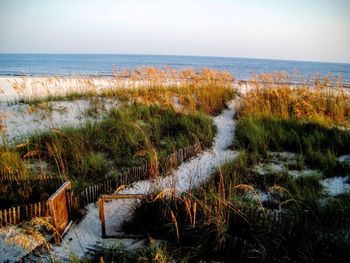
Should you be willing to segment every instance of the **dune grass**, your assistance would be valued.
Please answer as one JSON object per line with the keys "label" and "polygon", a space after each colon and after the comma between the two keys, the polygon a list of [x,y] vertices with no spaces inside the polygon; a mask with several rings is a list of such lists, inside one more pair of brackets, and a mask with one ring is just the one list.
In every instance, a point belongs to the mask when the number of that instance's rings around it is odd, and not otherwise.
{"label": "dune grass", "polygon": [[346,168],[338,161],[337,157],[344,154],[349,154],[350,144],[350,131],[342,130],[336,127],[328,128],[316,122],[310,121],[306,122],[292,119],[284,119],[273,117],[253,117],[249,115],[246,117],[242,117],[237,121],[236,135],[236,146],[241,149],[245,149],[253,154],[267,158],[266,153],[269,151],[277,151],[281,152],[286,151],[298,153],[301,157],[301,161],[310,168],[322,171],[329,176],[336,174],[346,174]]}
{"label": "dune grass", "polygon": [[[90,184],[97,183],[107,177],[117,173],[120,167],[130,167],[157,162],[162,169],[164,159],[175,150],[189,146],[199,142],[203,147],[210,146],[215,130],[212,121],[204,114],[210,114],[214,115],[220,112],[234,95],[231,85],[233,77],[226,72],[204,69],[200,71],[195,71],[188,69],[178,71],[169,68],[161,69],[150,67],[133,71],[115,72],[112,79],[100,79],[92,77],[28,79],[24,78],[12,83],[13,88],[19,93],[20,99],[16,103],[28,103],[33,111],[44,108],[48,115],[54,109],[48,102],[60,100],[69,100],[86,99],[90,100],[90,107],[85,114],[100,116],[98,108],[103,107],[103,99],[107,98],[123,102],[124,106],[121,110],[112,110],[99,122],[89,122],[78,127],[66,127],[32,135],[26,143],[18,142],[19,147],[9,146],[4,131],[1,132],[3,145],[0,149],[1,158],[0,163],[0,171],[5,176],[10,175],[20,177],[27,177],[34,173],[28,166],[28,160],[38,160],[49,163],[53,174],[57,175],[63,180],[67,178],[73,180],[74,186],[80,189]],[[10,183],[2,188],[8,192],[14,185]],[[10,199],[18,200],[16,194],[15,190]],[[26,198],[21,198],[28,201],[33,195],[28,193]],[[26,187],[30,193],[36,190],[32,187]],[[17,184],[28,185],[21,182]]]}
{"label": "dune grass", "polygon": [[288,75],[280,73],[266,74],[259,75],[258,79],[251,82],[251,89],[244,97],[238,110],[238,116],[265,117],[272,117],[284,119],[290,119],[304,121],[313,121],[321,124],[325,126],[335,126],[333,125],[349,126],[350,122],[350,103],[349,105],[350,96],[348,92],[342,88],[342,84],[340,80],[325,77],[322,79],[316,79],[312,85],[308,84],[292,86],[288,84],[279,84],[282,83],[288,83]]}
{"label": "dune grass", "polygon": [[0,208],[6,208],[14,206],[27,204],[29,202],[38,202],[46,199],[55,191],[62,181],[58,178],[55,180],[48,181],[44,180],[33,183],[32,176],[45,174],[50,172],[44,167],[40,167],[40,161],[33,162],[23,159],[18,149],[6,145],[5,140],[4,143],[0,148],[0,178],[1,182],[0,193]]}
{"label": "dune grass", "polygon": [[[166,189],[151,201],[143,201],[135,208],[131,219],[124,224],[123,229],[130,233],[141,233],[153,238],[167,241],[161,245],[149,244],[134,253],[127,252],[122,248],[101,248],[94,253],[95,260],[112,261],[168,262],[173,260],[197,262],[201,260],[231,262],[236,261],[283,262],[306,262],[333,259],[350,249],[343,236],[333,228],[335,218],[346,218],[350,211],[348,194],[320,200],[325,197],[320,179],[349,171],[337,161],[337,155],[350,153],[350,131],[338,128],[349,126],[349,97],[338,85],[327,80],[317,81],[312,86],[292,87],[282,84],[288,80],[288,75],[276,74],[257,77],[264,81],[253,83],[253,89],[241,99],[241,104],[236,116],[237,122],[234,145],[240,152],[237,158],[219,168],[207,182],[186,193],[164,197]],[[135,79],[147,83],[147,87],[113,89],[102,92],[100,96],[112,96],[126,102],[132,101],[147,105],[155,103],[159,106],[144,107],[138,104],[112,111],[99,123],[88,123],[81,127],[55,130],[31,138],[26,146],[13,150],[19,158],[27,157],[45,159],[64,177],[68,175],[78,182],[96,182],[115,167],[132,166],[155,161],[162,163],[162,158],[177,148],[186,146],[198,141],[207,146],[211,144],[214,132],[211,120],[197,110],[216,115],[232,95],[231,87],[221,84],[222,79],[227,84],[226,75],[212,76],[210,71],[198,76],[191,71],[182,71],[184,82],[164,86],[160,85],[172,75],[163,76],[164,71],[151,68],[147,71],[135,72]],[[261,161],[268,161],[268,151],[289,151],[298,153],[300,165],[320,170],[309,176],[292,177],[287,172],[258,174],[252,168]],[[261,191],[271,194],[269,200],[263,200]],[[174,74],[179,80],[179,73],[170,71],[166,74]],[[116,72],[115,81],[121,81],[120,76]],[[178,103],[173,102],[175,95]],[[244,251],[243,255],[236,251]]]}
{"label": "dune grass", "polygon": [[[255,258],[260,262],[269,262],[283,258],[288,262],[309,262],[309,260],[329,259],[336,256],[350,248],[341,237],[334,233],[333,226],[330,222],[338,217],[345,217],[350,204],[345,204],[347,195],[340,199],[331,199],[321,205],[319,201],[323,193],[319,175],[292,178],[285,174],[268,179],[259,177],[249,169],[249,159],[247,153],[242,152],[237,159],[223,166],[202,186],[182,195],[164,198],[157,198],[152,201],[144,201],[134,210],[132,219],[124,224],[124,230],[134,233],[144,234],[153,238],[167,241],[166,249],[168,253],[178,260],[184,259],[194,262],[201,260],[213,260],[229,262],[236,261],[245,262]],[[275,201],[264,202],[259,195],[259,188],[268,188]],[[281,221],[275,221],[275,216],[269,216],[272,211],[282,217]],[[337,213],[333,214],[330,208],[337,203]],[[244,249],[244,255],[238,254],[241,245]],[[340,213],[339,206],[344,212]]]}
{"label": "dune grass", "polygon": [[[50,101],[61,101],[68,100],[73,101],[79,99],[90,99],[96,97],[117,99],[127,103],[134,102],[141,103],[146,105],[157,104],[163,107],[167,108],[171,107],[179,111],[192,112],[200,111],[209,114],[218,114],[225,106],[227,101],[233,98],[234,94],[232,87],[233,76],[224,71],[217,71],[208,69],[204,69],[197,71],[190,69],[186,69],[177,71],[170,68],[163,69],[151,67],[147,67],[137,69],[133,71],[114,72],[113,78],[100,80],[92,77],[58,78],[45,78],[40,80],[32,81],[25,79],[12,83],[13,88],[21,95],[19,99],[9,103],[16,103],[37,104]],[[99,82],[103,83],[102,88]]]}
{"label": "dune grass", "polygon": [[121,245],[107,246],[99,246],[94,249],[95,250],[91,257],[91,258],[82,261],[77,259],[78,262],[113,262],[117,263],[118,262],[131,263],[135,262],[146,263],[150,262],[155,263],[165,263],[172,262],[173,259],[166,249],[166,245],[161,242],[158,242],[154,240],[150,239],[149,240],[136,249],[131,250],[126,247]]}
{"label": "dune grass", "polygon": [[[153,201],[144,201],[135,208],[132,218],[123,225],[126,231],[144,234],[167,241],[166,250],[178,260],[185,258],[190,261],[211,260],[230,262],[256,262],[278,262],[283,259],[287,262],[307,262],[321,260],[328,260],[340,257],[350,249],[343,236],[333,228],[335,224],[329,223],[338,218],[347,218],[349,207],[347,194],[325,199],[325,195],[320,180],[325,177],[340,174],[345,175],[349,170],[337,161],[337,157],[342,154],[348,154],[350,147],[350,131],[338,127],[349,127],[349,96],[335,83],[330,83],[326,79],[310,86],[298,87],[291,87],[280,83],[289,79],[283,74],[260,76],[264,81],[255,83],[253,89],[241,98],[237,114],[237,124],[233,146],[241,152],[236,159],[222,166],[205,184],[180,195],[165,198],[161,195]],[[289,151],[297,153],[300,158],[298,166],[318,169],[314,174],[295,177],[289,175],[288,171],[260,174],[254,171],[253,167],[261,161],[269,161],[268,151]],[[237,255],[235,251],[241,251],[240,246],[244,247],[246,253]],[[268,193],[270,197],[265,201],[260,192]],[[281,221],[272,218],[276,217],[276,212]]]}
{"label": "dune grass", "polygon": [[[199,143],[204,147],[210,146],[215,132],[215,128],[211,119],[203,113],[184,114],[178,113],[171,109],[165,109],[158,106],[145,106],[134,104],[120,109],[113,109],[99,122],[89,122],[77,127],[68,127],[60,129],[54,129],[29,137],[26,143],[20,144],[15,147],[6,146],[0,147],[0,153],[2,157],[0,161],[0,169],[4,177],[8,174],[24,177],[34,172],[29,169],[28,161],[40,160],[49,164],[52,173],[63,179],[69,178],[73,183],[76,191],[90,184],[95,184],[117,173],[123,167],[132,167],[147,164],[156,163],[161,168],[164,164],[165,158],[178,149]],[[3,189],[8,189],[2,193],[9,192],[8,187],[13,186],[12,182],[9,186],[2,185]],[[14,199],[8,195],[8,199]]]}
{"label": "dune grass", "polygon": [[190,115],[185,115],[177,113],[172,110],[166,110],[156,106],[147,107],[135,104],[129,107],[112,111],[100,122],[89,122],[80,127],[55,130],[30,138],[28,144],[29,150],[42,158],[47,158],[58,163],[61,173],[68,173],[72,176],[80,174],[81,178],[88,178],[112,165],[123,166],[135,166],[150,162],[153,150],[157,151],[158,159],[164,157],[177,149],[191,145],[198,141],[205,146],[210,145],[214,132],[211,120],[201,113]]}
{"label": "dune grass", "polygon": [[318,79],[312,85],[292,86],[278,83],[288,82],[288,75],[280,73],[259,75],[258,79],[264,82],[253,82],[251,90],[243,97],[237,113],[236,146],[246,150],[256,155],[266,157],[267,151],[288,151],[300,154],[303,162],[308,166],[314,169],[319,169],[330,176],[345,172],[342,166],[337,159],[338,155],[348,154],[350,147],[350,133],[348,129],[350,122],[350,94],[342,88],[342,83],[337,79],[328,78]]}

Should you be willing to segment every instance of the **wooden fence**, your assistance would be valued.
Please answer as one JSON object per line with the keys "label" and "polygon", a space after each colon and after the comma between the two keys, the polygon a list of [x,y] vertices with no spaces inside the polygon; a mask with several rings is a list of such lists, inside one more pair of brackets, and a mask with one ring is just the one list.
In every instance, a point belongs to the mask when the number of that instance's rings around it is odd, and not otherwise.
{"label": "wooden fence", "polygon": [[77,195],[73,195],[73,209],[81,209],[85,207],[85,206],[98,200],[99,196],[105,193],[109,193],[114,192],[112,191],[116,189],[116,181],[114,180],[109,179],[99,184],[88,187],[79,194]]}
{"label": "wooden fence", "polygon": [[22,174],[14,173],[16,172],[10,173],[9,173],[6,171],[1,171],[1,168],[0,170],[0,182],[4,182],[19,181],[37,181],[35,180],[42,181],[46,181],[56,179],[61,179],[58,177],[53,175],[43,174],[39,174],[27,176],[23,176]]}
{"label": "wooden fence", "polygon": [[202,148],[200,144],[198,142],[197,144],[181,149],[178,150],[168,156],[165,161],[163,167],[161,167],[161,173],[165,174],[172,170],[172,169],[176,168],[180,165],[185,161],[194,156],[200,152]]}
{"label": "wooden fence", "polygon": [[[112,179],[108,179],[101,183],[88,187],[79,194],[74,197],[74,208],[84,208],[87,204],[95,202],[99,199],[100,195],[104,194],[108,194],[113,192],[120,186],[124,185],[128,185],[134,182],[147,179],[153,176],[147,164],[142,166],[127,168],[122,168],[119,174],[118,174]],[[164,164],[160,168],[159,175],[165,175],[185,161],[192,157],[201,151],[201,144],[195,144],[195,145],[180,149],[173,153],[165,159]]]}
{"label": "wooden fence", "polygon": [[0,210],[0,226],[3,226],[7,224],[18,224],[24,221],[30,220],[31,219],[35,217],[40,217],[49,216],[49,205],[47,200],[45,201],[39,202],[31,204],[24,205],[22,206],[18,206]]}
{"label": "wooden fence", "polygon": [[[76,214],[78,209],[82,209],[88,204],[96,202],[102,194],[108,194],[113,192],[120,186],[130,184],[137,181],[146,179],[153,176],[152,175],[148,165],[128,168],[122,168],[120,172],[114,178],[106,180],[98,184],[88,187],[79,193],[73,193],[72,202],[73,213]],[[46,200],[41,202],[8,208],[0,210],[0,226],[8,224],[18,224],[36,217],[49,216],[48,200]],[[180,149],[173,153],[165,159],[164,164],[160,168],[159,174],[165,175],[170,171],[185,161],[201,151],[201,144],[195,144],[195,145]],[[43,181],[57,178],[49,177],[42,177],[35,178],[38,180],[42,179]],[[14,181],[19,179],[17,178],[13,177]],[[7,178],[11,181],[11,176]],[[34,178],[29,178],[34,180]]]}

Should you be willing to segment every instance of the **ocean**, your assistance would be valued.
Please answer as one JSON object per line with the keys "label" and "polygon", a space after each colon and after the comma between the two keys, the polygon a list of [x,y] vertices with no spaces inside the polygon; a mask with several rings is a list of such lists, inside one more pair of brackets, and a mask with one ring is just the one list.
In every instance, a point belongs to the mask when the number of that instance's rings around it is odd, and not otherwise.
{"label": "ocean", "polygon": [[220,70],[225,70],[233,74],[237,79],[244,80],[250,79],[253,74],[260,73],[267,73],[277,71],[285,71],[292,75],[301,75],[308,78],[321,75],[324,76],[330,74],[337,76],[341,76],[346,83],[350,83],[350,64],[340,63],[311,62],[261,59],[218,57],[190,56],[146,55],[128,55],[106,54],[0,54],[0,76],[51,76],[74,75],[90,75],[107,76],[111,75],[114,69],[134,69],[138,67],[151,66],[161,67],[168,66],[177,69],[188,67],[196,69],[209,68]]}

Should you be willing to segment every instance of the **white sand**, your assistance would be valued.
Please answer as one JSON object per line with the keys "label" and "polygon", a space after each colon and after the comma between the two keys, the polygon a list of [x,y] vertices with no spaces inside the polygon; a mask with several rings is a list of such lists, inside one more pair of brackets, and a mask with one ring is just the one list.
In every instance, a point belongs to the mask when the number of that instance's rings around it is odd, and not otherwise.
{"label": "white sand", "polygon": [[65,101],[55,101],[46,103],[43,108],[21,104],[9,105],[3,102],[0,102],[0,120],[5,129],[6,137],[9,142],[17,140],[31,134],[40,132],[54,128],[59,128],[67,126],[76,126],[90,120],[100,119],[103,115],[103,113],[108,111],[113,107],[118,107],[119,105],[118,101],[109,99],[104,99],[101,103],[103,104],[97,116],[93,117],[88,115],[87,113],[90,107],[90,102],[87,100]]}
{"label": "white sand", "polygon": [[[25,256],[27,253],[23,248],[17,245],[11,241],[11,239],[15,239],[22,231],[18,227],[14,226],[8,226],[10,227],[6,227],[0,228],[0,262],[17,262],[19,258]],[[36,248],[40,244],[28,235],[28,240],[32,241],[28,244],[28,249],[29,251]]]}
{"label": "white sand", "polygon": [[346,176],[348,177],[334,177],[325,179],[321,181],[321,183],[323,186],[326,194],[327,194],[330,196],[336,196],[343,193],[350,192],[350,184],[348,183],[350,180],[350,176]]}

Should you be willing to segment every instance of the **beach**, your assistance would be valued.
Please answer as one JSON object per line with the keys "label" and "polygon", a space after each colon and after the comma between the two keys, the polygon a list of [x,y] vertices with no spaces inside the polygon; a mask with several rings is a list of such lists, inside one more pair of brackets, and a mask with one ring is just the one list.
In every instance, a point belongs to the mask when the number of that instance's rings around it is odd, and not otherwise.
{"label": "beach", "polygon": [[[34,157],[23,158],[27,173],[38,173],[36,166],[40,168],[40,173],[51,173],[55,166],[35,156],[38,148],[47,147],[47,160],[53,157],[60,173],[60,164],[65,169],[70,168],[67,178],[81,182],[82,173],[90,173],[89,169],[93,169],[91,188],[83,189],[78,195],[96,188],[95,182],[100,182],[95,174],[103,172],[102,177],[120,178],[119,167],[112,164],[115,160],[106,160],[107,153],[98,153],[102,139],[108,146],[113,133],[101,136],[101,127],[120,119],[117,126],[106,130],[123,131],[127,133],[116,139],[123,145],[134,129],[141,130],[144,138],[145,117],[158,107],[185,118],[202,111],[215,128],[215,132],[195,131],[211,138],[212,144],[167,173],[165,177],[148,178],[115,187],[122,190],[109,189],[115,194],[149,194],[153,192],[188,194],[211,181],[218,172],[228,174],[226,164],[243,165],[247,178],[253,174],[258,182],[253,185],[236,184],[233,189],[244,189],[247,200],[272,213],[272,218],[282,218],[287,209],[274,209],[274,203],[282,202],[273,190],[275,186],[268,181],[261,183],[259,177],[274,178],[286,177],[290,184],[304,180],[313,182],[318,188],[317,201],[321,206],[348,194],[350,188],[349,177],[346,173],[350,153],[338,142],[339,154],[332,153],[328,159],[335,160],[337,169],[344,169],[345,173],[327,174],[319,170],[325,161],[320,154],[320,163],[313,167],[303,163],[303,148],[314,147],[315,140],[299,142],[307,145],[300,150],[295,148],[296,142],[284,146],[283,151],[266,151],[267,159],[261,158],[248,165],[242,157],[253,144],[236,147],[235,141],[254,141],[257,133],[260,146],[271,140],[286,140],[273,133],[285,128],[282,121],[279,127],[266,130],[272,135],[259,137],[265,125],[275,125],[273,119],[262,120],[260,116],[296,114],[283,120],[295,125],[304,125],[295,118],[301,115],[319,114],[325,119],[317,119],[323,125],[333,125],[333,118],[345,118],[337,133],[347,139],[346,111],[338,110],[339,117],[327,115],[325,111],[316,112],[306,103],[300,105],[299,100],[304,97],[316,105],[320,103],[334,103],[333,96],[338,98],[338,106],[344,107],[350,89],[326,84],[295,84],[287,83],[288,78],[282,73],[260,76],[260,82],[236,80],[224,72],[204,71],[198,74],[192,72],[193,79],[176,79],[158,75],[137,74],[143,78],[125,77],[121,78],[84,76],[46,77],[0,77],[0,116],[4,156],[8,154],[8,146],[14,152],[26,147],[29,140],[35,145],[43,140],[44,145],[35,148],[23,156],[34,153]],[[16,238],[21,231],[16,225],[1,229],[0,238],[0,249],[3,253],[3,259],[15,260],[24,256],[36,261],[37,257],[51,257],[68,262],[71,252],[79,259],[89,258],[88,249],[99,245],[112,246],[116,244],[130,247],[128,254],[143,247],[139,238],[134,238],[122,229],[126,219],[134,218],[135,210],[140,209],[140,202],[133,200],[117,200],[106,203],[107,232],[129,238],[101,239],[99,211],[95,199],[81,207],[84,211],[82,217],[68,230],[61,246],[56,245],[42,255],[38,248],[43,244],[32,238],[32,246],[28,249],[37,255],[30,255],[21,246],[5,241]],[[183,121],[172,127],[172,120],[165,122],[167,141],[161,140],[154,145],[172,144],[183,136],[170,138],[173,131],[183,126]],[[133,158],[145,158],[143,148],[127,158],[120,156],[120,162],[131,161],[129,165],[133,165]],[[318,125],[315,133],[307,136],[317,136],[318,130],[327,135],[329,129]],[[129,121],[125,116],[141,116],[141,120],[130,119],[130,126],[122,126]],[[93,165],[80,171],[80,159],[86,165]],[[302,127],[298,132],[297,140],[305,133]],[[249,121],[245,122],[244,114],[251,114]],[[153,136],[153,126],[148,132],[146,136]],[[341,232],[340,237],[345,240],[348,236]],[[137,111],[150,111],[144,116]],[[101,138],[86,137],[90,133]],[[295,140],[292,133],[286,139]],[[107,168],[99,168],[100,161]],[[71,145],[69,150],[64,149],[65,145]],[[315,191],[312,186],[305,191]],[[291,111],[288,102],[296,110]],[[195,129],[196,125],[184,125]],[[55,148],[50,148],[53,139]],[[74,153],[73,157],[68,157],[70,152]],[[166,115],[151,125],[161,121]],[[72,141],[69,136],[77,136]],[[161,116],[156,112],[156,119]],[[282,78],[281,82],[274,81]],[[313,125],[312,121],[305,119]]]}

